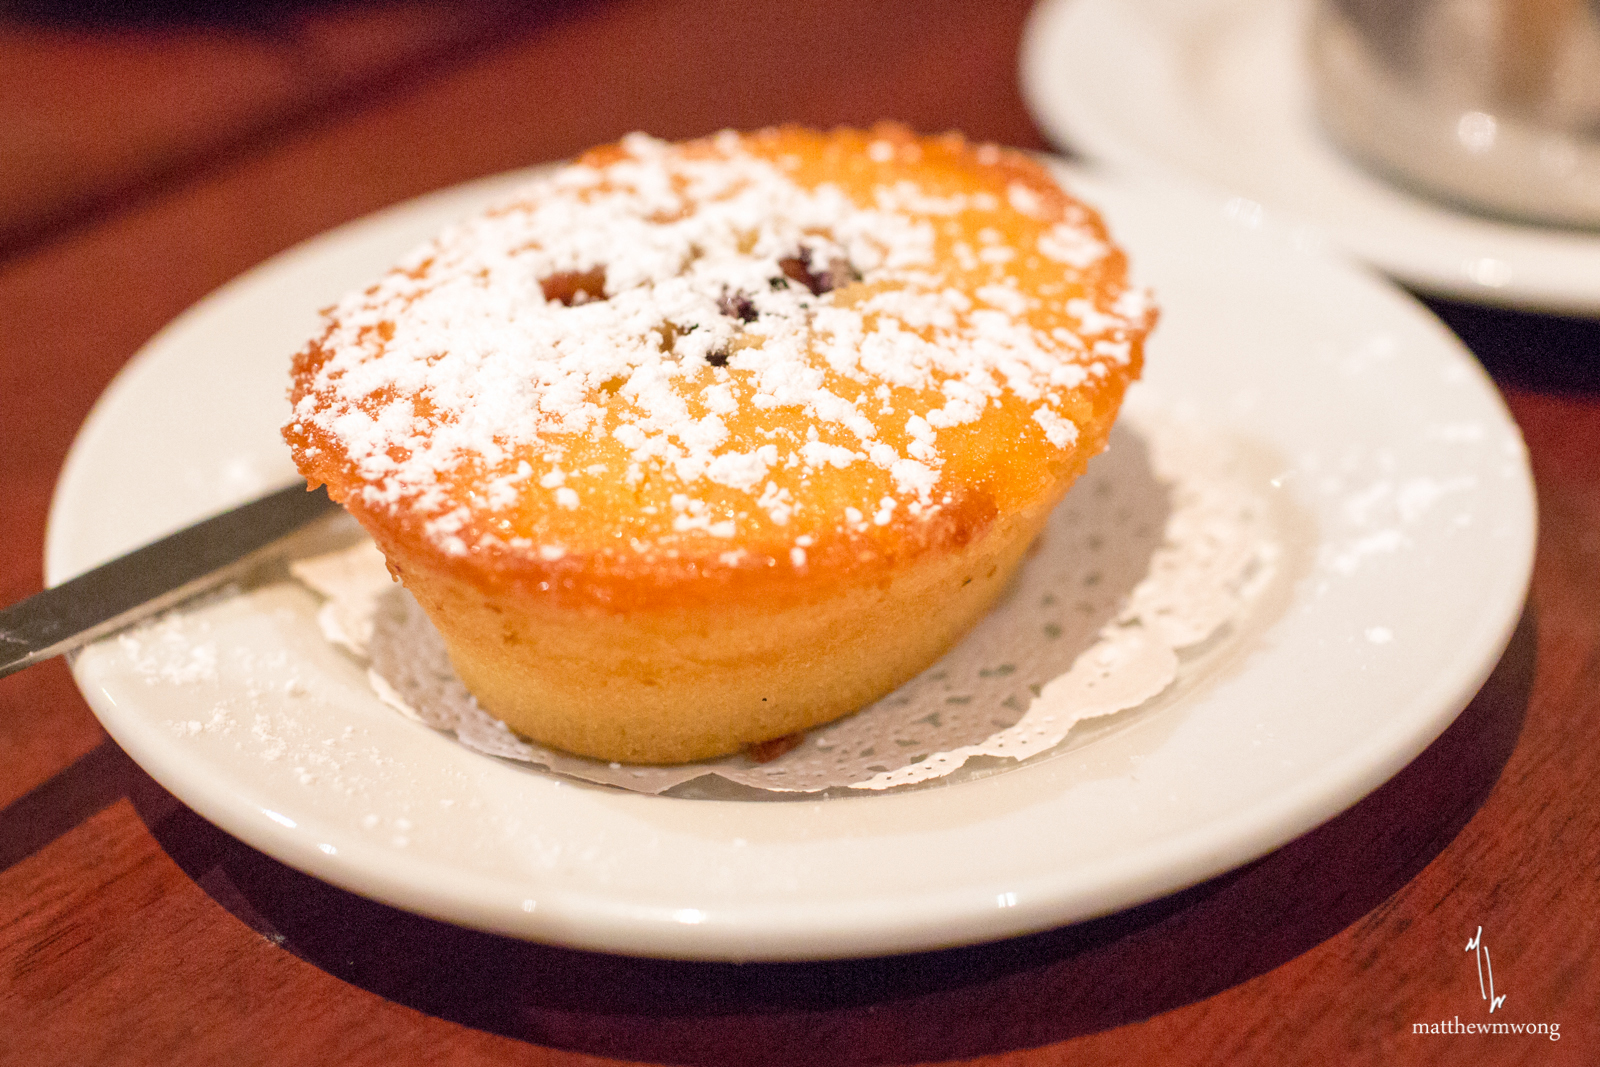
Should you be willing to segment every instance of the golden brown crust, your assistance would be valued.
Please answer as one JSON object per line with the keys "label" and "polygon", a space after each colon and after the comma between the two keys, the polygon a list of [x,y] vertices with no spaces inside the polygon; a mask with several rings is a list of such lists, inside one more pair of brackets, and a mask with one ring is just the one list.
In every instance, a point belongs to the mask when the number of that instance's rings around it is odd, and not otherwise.
{"label": "golden brown crust", "polygon": [[[487,590],[520,589],[528,595],[627,608],[690,597],[783,596],[838,575],[893,568],[923,552],[959,547],[981,534],[995,514],[1061,491],[1101,447],[1125,385],[1138,374],[1147,316],[1117,332],[1126,343],[1125,362],[1098,361],[1105,372],[1060,391],[1058,408],[1080,433],[1071,447],[1053,447],[1025,401],[1003,391],[974,423],[940,428],[941,478],[926,509],[897,508],[886,522],[845,523],[842,509],[903,496],[886,470],[868,463],[770,471],[767,479],[781,491],[812,502],[779,524],[751,505],[751,493],[703,483],[688,490],[716,515],[739,516],[740,559],[730,559],[728,538],[673,528],[672,498],[686,489],[668,470],[648,469],[641,485],[624,486],[616,475],[628,462],[627,449],[613,438],[627,404],[608,382],[591,391],[607,407],[605,433],[548,435],[489,468],[470,459],[441,479],[451,503],[465,505],[466,522],[452,532],[472,548],[441,560],[457,577]],[[1001,278],[1044,298],[1022,317],[1040,336],[1062,327],[1081,335],[1082,322],[1064,309],[1077,298],[1106,310],[1126,289],[1124,255],[1112,246],[1098,217],[1069,198],[1038,164],[1016,153],[978,150],[955,135],[918,139],[902,128],[885,126],[869,131],[766,130],[741,139],[742,150],[772,163],[799,161],[788,175],[803,188],[833,182],[860,205],[894,182],[912,180],[927,198],[989,194],[994,208],[938,218],[935,255],[946,284],[968,293]],[[371,497],[359,457],[327,426],[302,418],[285,431],[303,472],[355,512],[385,547],[416,554],[439,550],[429,528],[438,513]],[[749,409],[749,372],[702,365],[683,387],[691,417],[705,415],[694,394],[715,380],[728,378],[744,410],[727,418],[732,450],[774,439],[790,448],[807,433],[808,413],[790,409]],[[499,513],[473,506],[487,481],[514,468],[527,461],[533,485],[559,467],[571,470],[599,466],[608,470],[586,488],[583,508],[561,509],[538,493]],[[871,410],[870,393],[883,383],[827,372],[826,386],[875,420],[878,438],[903,456],[908,443],[905,418],[937,409],[947,401],[932,382],[914,390],[896,386],[884,417]],[[1033,251],[1008,264],[954,262],[954,245],[980,249],[985,230],[998,231],[1003,247],[1031,249],[1051,226],[1069,222],[1106,250],[1095,262],[1072,270]],[[336,328],[295,358],[292,402],[328,402],[325,343]],[[858,305],[872,294],[871,278],[827,293],[822,300]],[[577,162],[602,169],[627,158],[624,147],[594,149]],[[358,405],[373,412],[395,399],[391,388],[361,399]],[[710,139],[680,148],[685,155],[713,156],[723,149]],[[1032,215],[1012,208],[1016,186],[1028,190],[1036,201]],[[428,258],[406,269],[412,277],[427,277],[433,262]],[[797,540],[806,544],[802,568],[790,563]],[[554,464],[544,458],[552,439],[563,457]],[[844,447],[859,443],[838,431],[828,438]],[[874,158],[873,145],[892,145],[889,159]],[[430,412],[426,393],[412,397],[422,415]],[[395,326],[385,319],[373,331],[387,338]],[[559,559],[538,549],[559,544]]]}

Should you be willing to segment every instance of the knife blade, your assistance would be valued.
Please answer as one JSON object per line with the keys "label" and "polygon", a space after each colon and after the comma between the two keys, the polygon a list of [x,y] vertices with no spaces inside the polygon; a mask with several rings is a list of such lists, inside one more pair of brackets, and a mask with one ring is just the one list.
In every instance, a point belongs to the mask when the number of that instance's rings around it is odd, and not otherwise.
{"label": "knife blade", "polygon": [[321,488],[311,493],[299,482],[185,528],[0,611],[0,677],[77,648],[233,578],[283,538],[338,507]]}

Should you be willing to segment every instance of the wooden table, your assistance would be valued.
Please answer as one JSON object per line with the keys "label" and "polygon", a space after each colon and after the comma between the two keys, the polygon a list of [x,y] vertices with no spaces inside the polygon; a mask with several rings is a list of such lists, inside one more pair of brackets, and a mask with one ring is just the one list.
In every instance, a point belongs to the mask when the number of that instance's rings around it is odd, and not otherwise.
{"label": "wooden table", "polygon": [[[441,925],[362,900],[294,872],[209,826],[147,778],[102,732],[58,661],[0,681],[0,1061],[6,1064],[499,1063],[879,1064],[978,1059],[986,1063],[1596,1063],[1600,1050],[1600,325],[1436,304],[1493,372],[1527,438],[1539,487],[1541,527],[1533,594],[1521,628],[1490,682],[1452,728],[1394,780],[1334,821],[1243,869],[1120,915],[1003,943],[902,958],[805,965],[707,965],[617,958],[514,942]],[[476,4],[447,0],[273,8],[265,14],[113,25],[95,17],[115,5],[41,0],[0,5],[0,604],[37,591],[47,501],[74,432],[113,373],[165,322],[226,279],[295,242],[388,203],[477,175],[561,156],[640,127],[670,138],[788,119],[823,125],[888,117],[1027,147],[1045,147],[1019,99],[1014,65],[1026,0],[863,3],[858,0],[628,0]],[[1414,1022],[1488,1020],[1463,944],[1481,926],[1510,1019],[1560,1023],[1561,1039],[1414,1035]]]}

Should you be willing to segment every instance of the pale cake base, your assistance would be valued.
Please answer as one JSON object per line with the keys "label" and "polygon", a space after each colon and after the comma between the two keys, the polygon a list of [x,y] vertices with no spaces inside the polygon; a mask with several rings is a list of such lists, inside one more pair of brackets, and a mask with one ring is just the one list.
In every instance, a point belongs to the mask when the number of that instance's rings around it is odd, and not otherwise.
{"label": "pale cake base", "polygon": [[981,617],[1000,596],[1050,513],[1047,506],[993,525],[985,535],[959,550],[925,553],[880,583],[831,583],[814,600],[778,605],[747,600],[703,607],[682,607],[614,613],[591,607],[563,608],[542,598],[491,596],[420,559],[389,556],[409,588],[442,632],[457,672],[482,706],[522,734],[563,750],[604,760],[661,764],[686,762],[719,756],[833,720],[883,696],[928,666]]}

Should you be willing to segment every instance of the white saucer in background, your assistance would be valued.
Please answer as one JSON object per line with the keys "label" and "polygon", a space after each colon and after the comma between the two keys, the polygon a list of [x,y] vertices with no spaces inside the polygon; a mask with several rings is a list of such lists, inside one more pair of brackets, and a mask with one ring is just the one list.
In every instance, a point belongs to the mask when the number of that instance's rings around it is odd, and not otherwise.
{"label": "white saucer in background", "polygon": [[[978,780],[887,795],[777,803],[673,799],[574,784],[477,754],[381,704],[359,666],[323,639],[310,592],[290,582],[203,604],[151,630],[87,647],[72,664],[79,687],[114,739],[159,782],[206,819],[283,862],[366,896],[458,924],[577,948],[694,959],[810,959],[887,954],[1002,938],[1104,914],[1171,892],[1253,859],[1335,815],[1393,775],[1449,725],[1495,665],[1523,607],[1534,543],[1533,491],[1520,438],[1491,384],[1463,347],[1414,300],[1360,269],[1306,252],[1271,222],[1241,229],[1193,197],[1065,171],[1068,182],[1106,212],[1140,279],[1155,288],[1163,313],[1133,405],[1187,412],[1240,443],[1259,494],[1296,519],[1283,527],[1279,602],[1235,635],[1239,654],[1200,685],[1103,739]],[[316,310],[376,276],[416,242],[506,188],[503,178],[424,198],[316,239],[235,280],[175,321],[118,375],[81,430],[56,491],[47,538],[47,575],[53,584],[161,533],[289,480],[294,472],[279,438],[290,355],[317,326]]]}
{"label": "white saucer in background", "polygon": [[1022,48],[1021,79],[1025,98],[1044,131],[1056,142],[1093,160],[1182,180],[1225,204],[1242,222],[1264,217],[1340,247],[1420,291],[1472,302],[1581,315],[1600,315],[1600,233],[1538,227],[1471,215],[1387,184],[1342,155],[1320,129],[1314,114],[1304,34],[1312,0],[1043,0],[1029,21]]}

